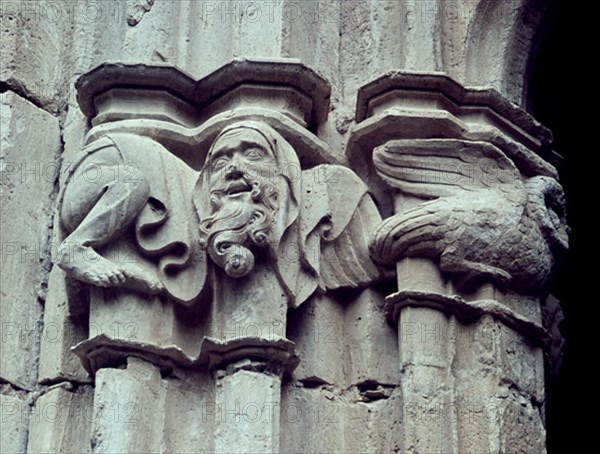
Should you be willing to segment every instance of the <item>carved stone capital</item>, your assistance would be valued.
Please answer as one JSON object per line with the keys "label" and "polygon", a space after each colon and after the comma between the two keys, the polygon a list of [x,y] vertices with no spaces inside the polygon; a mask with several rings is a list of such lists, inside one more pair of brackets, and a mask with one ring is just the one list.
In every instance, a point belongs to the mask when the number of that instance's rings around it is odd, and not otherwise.
{"label": "carved stone capital", "polygon": [[346,152],[351,166],[368,182],[380,204],[391,210],[387,187],[376,174],[372,164],[371,155],[376,148],[392,140],[453,139],[488,143],[495,146],[511,160],[522,175],[528,177],[537,175],[558,178],[554,164],[561,159],[551,148],[552,134],[525,111],[507,100],[494,90],[464,87],[444,74],[426,73],[414,73],[395,71],[386,74],[364,85],[359,91],[357,99],[356,124],[352,129]]}
{"label": "carved stone capital", "polygon": [[513,163],[495,146],[488,143],[453,139],[413,139],[391,141],[375,149],[373,159],[376,173],[403,198],[412,197],[423,201],[413,207],[397,213],[384,221],[373,233],[371,247],[372,256],[382,263],[393,264],[405,257],[428,257],[439,261],[441,271],[455,277],[458,288],[472,287],[475,282],[491,281],[502,289],[512,288],[525,293],[536,293],[543,289],[551,274],[554,255],[562,253],[568,246],[564,193],[556,180],[548,176],[523,177]]}
{"label": "carved stone capital", "polygon": [[[325,79],[296,60],[260,61],[234,60],[200,80],[168,65],[105,63],[82,76],[77,83],[79,104],[92,125],[84,147],[69,173],[60,197],[60,220],[66,236],[61,249],[59,264],[69,276],[91,286],[90,321],[103,329],[76,349],[89,371],[121,362],[128,356],[137,356],[160,366],[201,367],[208,361],[211,367],[245,358],[285,369],[293,356],[280,340],[273,345],[232,340],[212,341],[204,326],[234,322],[280,327],[285,334],[287,309],[298,307],[317,291],[325,292],[342,287],[363,288],[382,278],[382,271],[369,257],[368,234],[381,219],[364,183],[330,149],[315,133],[329,111],[330,85]],[[133,320],[139,329],[135,338],[110,335],[112,321]],[[101,177],[92,181],[85,172],[91,166]]]}
{"label": "carved stone capital", "polygon": [[554,165],[561,158],[551,151],[551,133],[525,112],[494,91],[463,87],[445,75],[391,72],[363,86],[358,95],[356,120],[347,148],[348,161],[368,183],[384,214],[384,220],[372,233],[370,247],[372,258],[381,264],[396,265],[399,291],[387,298],[386,309],[391,320],[397,322],[403,309],[410,306],[435,309],[465,322],[473,322],[488,314],[540,347],[548,344],[548,334],[540,325],[539,299],[545,292],[557,257],[568,248],[564,195]]}

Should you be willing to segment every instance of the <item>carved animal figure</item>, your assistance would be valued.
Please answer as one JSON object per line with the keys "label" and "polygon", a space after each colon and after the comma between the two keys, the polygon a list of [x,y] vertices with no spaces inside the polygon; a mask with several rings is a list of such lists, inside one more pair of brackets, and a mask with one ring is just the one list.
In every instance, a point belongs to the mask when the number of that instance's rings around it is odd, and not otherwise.
{"label": "carved animal figure", "polygon": [[431,140],[417,144],[413,141],[395,141],[378,148],[374,151],[374,163],[381,177],[392,186],[411,196],[432,199],[393,216],[385,221],[374,231],[370,245],[372,257],[380,263],[392,264],[404,257],[427,257],[439,260],[441,271],[455,276],[458,287],[468,287],[480,281],[491,281],[503,288],[510,287],[524,292],[535,291],[543,287],[548,280],[554,264],[554,255],[568,248],[568,228],[565,221],[564,194],[558,182],[551,177],[537,176],[523,181],[517,168],[499,149],[487,143],[467,142],[452,140]]}

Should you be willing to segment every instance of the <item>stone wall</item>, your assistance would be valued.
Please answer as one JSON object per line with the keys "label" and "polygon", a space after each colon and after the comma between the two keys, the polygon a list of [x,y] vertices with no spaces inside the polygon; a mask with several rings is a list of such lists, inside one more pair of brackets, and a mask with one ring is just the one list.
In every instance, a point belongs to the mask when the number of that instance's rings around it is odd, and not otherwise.
{"label": "stone wall", "polygon": [[[543,349],[548,340],[542,325],[540,305],[546,294],[545,282],[528,287],[489,272],[466,291],[458,282],[465,272],[454,261],[442,262],[440,248],[395,243],[381,248],[379,258],[365,260],[355,241],[368,241],[373,231],[386,238],[381,219],[401,230],[407,208],[419,209],[425,195],[411,193],[402,178],[385,166],[407,150],[443,149],[436,140],[452,141],[451,149],[481,148],[472,155],[451,155],[482,169],[484,159],[491,159],[511,180],[494,179],[478,197],[494,207],[501,192],[513,203],[537,181],[557,180],[550,133],[525,112],[526,77],[533,39],[547,10],[546,2],[536,0],[467,2],[382,0],[248,2],[165,0],[53,2],[41,1],[1,1],[1,242],[2,246],[0,391],[2,427],[0,452],[71,452],[541,452],[545,451]],[[190,96],[172,91],[175,117],[191,105],[188,120],[198,128],[241,106],[198,94],[202,86],[214,90],[238,76],[248,83],[300,91],[307,69],[286,76],[283,62],[312,70],[328,90],[302,93],[313,107],[280,116],[306,115],[308,125],[275,127],[296,149],[305,172],[318,164],[348,167],[364,181],[370,202],[352,204],[365,229],[359,231],[352,218],[337,247],[336,259],[343,264],[363,263],[369,279],[323,287],[297,304],[274,302],[256,319],[227,305],[238,297],[251,308],[273,295],[255,298],[241,286],[215,293],[206,308],[190,310],[149,295],[139,304],[83,283],[56,265],[66,232],[59,218],[61,197],[81,150],[102,135],[99,95],[93,87],[103,76],[75,87],[75,80],[105,62],[179,68],[197,90]],[[550,271],[553,259],[542,244],[535,252],[522,245],[498,247],[493,215],[466,248],[494,247],[495,252],[471,258],[531,282]],[[252,344],[248,362],[227,362],[230,339],[262,338],[255,326],[270,327],[279,309],[286,324],[275,347]],[[532,247],[544,233],[530,223],[515,226]],[[271,349],[294,358],[277,361],[278,373],[265,373],[255,362],[272,366]],[[136,242],[128,238],[111,241],[109,252],[128,253]],[[446,218],[431,221],[437,227],[471,225],[477,221]],[[252,93],[250,108],[273,109],[263,94]],[[352,186],[323,189],[336,194],[363,190],[350,176]],[[342,205],[328,210],[334,222],[351,205],[339,196]],[[217,71],[234,60],[242,61],[240,74]],[[243,67],[245,60],[271,63],[272,76],[260,66]],[[149,73],[141,70],[122,86],[134,87]],[[119,358],[101,342],[104,338],[118,344]],[[276,285],[270,277],[257,280],[257,289]],[[204,159],[189,158],[190,167],[199,172]],[[446,235],[444,242],[460,245],[463,237]],[[435,212],[456,212],[451,200]],[[225,342],[205,347],[204,335]],[[139,98],[139,111],[157,103]],[[321,266],[322,282],[336,281]],[[131,354],[129,341],[147,352]],[[459,208],[470,204],[462,192]],[[85,102],[97,111],[82,112]],[[414,160],[428,154],[415,150]],[[170,354],[168,363],[155,359]],[[468,191],[483,190],[475,183]]]}

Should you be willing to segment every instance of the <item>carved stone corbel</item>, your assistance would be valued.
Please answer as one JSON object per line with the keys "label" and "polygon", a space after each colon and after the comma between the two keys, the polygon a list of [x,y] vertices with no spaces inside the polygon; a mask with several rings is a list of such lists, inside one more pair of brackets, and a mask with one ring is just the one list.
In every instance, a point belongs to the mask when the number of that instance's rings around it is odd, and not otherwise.
{"label": "carved stone corbel", "polygon": [[[549,147],[550,133],[527,114],[492,90],[466,89],[444,75],[393,72],[365,85],[358,94],[357,123],[351,134],[347,152],[350,163],[369,184],[387,218],[375,229],[371,238],[371,256],[381,264],[396,265],[399,290],[386,298],[387,316],[398,325],[401,388],[408,406],[416,405],[421,413],[406,412],[402,432],[404,447],[426,452],[460,451],[473,434],[461,430],[461,418],[469,417],[459,411],[470,380],[496,380],[529,390],[532,401],[543,401],[542,349],[548,341],[547,331],[542,327],[539,300],[544,293],[557,256],[567,248],[568,240],[563,193],[554,167],[544,159],[556,159]],[[533,380],[504,372],[512,366],[505,357],[493,357],[494,374],[466,365],[456,358],[460,348],[468,364],[478,356],[476,343],[464,344],[467,331],[482,329],[488,322],[518,335],[522,344],[535,347],[524,357],[533,369]],[[422,414],[451,405],[454,417],[423,421]],[[493,401],[496,391],[474,396],[482,409]],[[454,331],[456,337],[432,343],[431,334]],[[493,437],[490,422],[482,418],[477,421],[478,430]],[[532,443],[544,437],[532,432]],[[541,419],[536,426],[543,432]]]}
{"label": "carved stone corbel", "polygon": [[[189,129],[200,122],[200,113],[192,99],[195,80],[176,68],[165,66],[153,67],[107,63],[82,76],[77,82],[79,105],[92,124],[83,149],[68,169],[68,176],[59,196],[59,214],[66,237],[60,248],[59,264],[69,276],[90,285],[89,338],[74,349],[90,373],[94,373],[100,368],[122,364],[128,356],[137,356],[162,368],[177,365],[188,367],[199,353],[199,343],[195,338],[203,336],[205,328],[200,322],[198,304],[206,294],[207,262],[197,240],[199,223],[191,197],[197,179]],[[182,321],[191,318],[199,322],[181,327]],[[189,307],[192,312],[180,310],[179,306]]]}

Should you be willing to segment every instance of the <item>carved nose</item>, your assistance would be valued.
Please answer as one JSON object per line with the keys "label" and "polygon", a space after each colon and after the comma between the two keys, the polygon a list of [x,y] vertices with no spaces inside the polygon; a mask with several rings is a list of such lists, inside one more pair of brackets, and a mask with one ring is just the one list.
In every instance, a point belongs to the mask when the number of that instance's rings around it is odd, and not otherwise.
{"label": "carved nose", "polygon": [[227,168],[225,176],[227,179],[236,179],[241,178],[243,174],[236,164],[232,164],[227,167]]}

